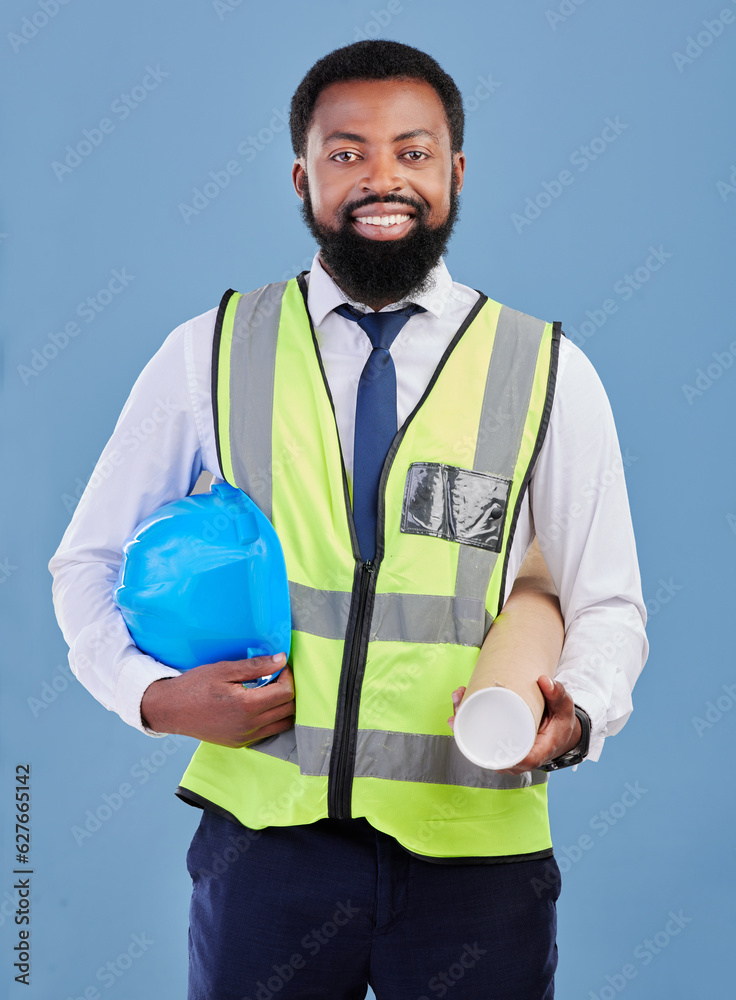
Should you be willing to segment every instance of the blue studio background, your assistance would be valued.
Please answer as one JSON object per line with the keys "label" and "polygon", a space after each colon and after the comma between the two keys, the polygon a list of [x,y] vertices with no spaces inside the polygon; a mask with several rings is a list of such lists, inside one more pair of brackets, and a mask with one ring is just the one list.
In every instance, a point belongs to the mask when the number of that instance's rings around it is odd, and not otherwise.
{"label": "blue studio background", "polygon": [[[722,770],[730,763],[736,725],[736,679],[731,638],[736,491],[729,440],[733,431],[736,343],[732,304],[736,150],[731,109],[736,80],[736,0],[494,0],[326,0],[302,5],[286,0],[12,1],[2,9],[3,201],[0,228],[5,447],[0,591],[3,611],[1,966],[2,995],[46,1000],[101,996],[122,1000],[185,997],[189,882],[184,856],[200,815],[172,795],[196,743],[185,737],[167,749],[108,714],[70,674],[51,603],[48,564],[139,371],[176,325],[215,306],[228,286],[244,291],[308,267],[314,248],[299,216],[289,176],[292,156],[284,121],[292,92],[308,67],[327,51],[362,37],[390,37],[427,50],[454,76],[467,101],[467,179],[448,263],[453,276],[524,312],[558,320],[590,357],[609,393],[619,429],[649,614],[650,660],[634,692],[635,712],[623,732],[606,744],[601,762],[551,776],[552,831],[564,880],[559,912],[558,996],[565,999],[725,997],[732,988],[734,803]],[[17,945],[13,797],[15,764],[32,764],[32,987],[13,982]],[[81,840],[73,832],[107,803],[97,830]],[[116,295],[104,292],[114,271],[129,276]],[[134,792],[120,803],[115,796],[123,782]]]}

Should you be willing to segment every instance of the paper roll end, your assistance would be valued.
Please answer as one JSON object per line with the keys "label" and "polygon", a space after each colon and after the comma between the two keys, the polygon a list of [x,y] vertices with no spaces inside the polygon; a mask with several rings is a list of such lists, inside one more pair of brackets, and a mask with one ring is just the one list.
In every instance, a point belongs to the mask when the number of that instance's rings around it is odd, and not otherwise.
{"label": "paper roll end", "polygon": [[499,686],[494,686],[476,691],[464,700],[456,715],[454,725],[455,740],[463,755],[473,763],[484,768],[496,770],[515,766],[527,755],[535,741],[537,729],[532,711],[520,695],[510,689]]}

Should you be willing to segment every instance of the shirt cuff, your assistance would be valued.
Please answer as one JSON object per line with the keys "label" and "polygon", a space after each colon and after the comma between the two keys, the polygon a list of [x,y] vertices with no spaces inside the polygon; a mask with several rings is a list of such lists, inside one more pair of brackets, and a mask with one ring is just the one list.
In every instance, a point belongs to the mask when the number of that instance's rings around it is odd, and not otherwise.
{"label": "shirt cuff", "polygon": [[587,691],[583,691],[578,694],[566,683],[566,689],[572,698],[575,705],[586,711],[591,721],[591,727],[589,749],[585,760],[597,761],[600,757],[607,732],[607,717],[606,706]]}
{"label": "shirt cuff", "polygon": [[151,683],[159,679],[180,676],[181,671],[166,665],[144,654],[138,654],[126,658],[122,663],[118,677],[117,698],[118,713],[124,722],[149,736],[164,737],[171,734],[158,732],[145,725],[142,718],[141,703],[145,691]]}

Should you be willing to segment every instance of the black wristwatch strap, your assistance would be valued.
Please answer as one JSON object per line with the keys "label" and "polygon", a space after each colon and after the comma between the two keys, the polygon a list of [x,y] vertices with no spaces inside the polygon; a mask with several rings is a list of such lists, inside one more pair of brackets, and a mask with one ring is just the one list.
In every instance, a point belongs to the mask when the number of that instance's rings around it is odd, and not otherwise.
{"label": "black wristwatch strap", "polygon": [[581,724],[581,737],[577,745],[562,755],[541,766],[538,770],[549,772],[578,764],[582,762],[588,754],[590,742],[591,722],[590,718],[585,710],[576,705],[574,707],[575,713]]}

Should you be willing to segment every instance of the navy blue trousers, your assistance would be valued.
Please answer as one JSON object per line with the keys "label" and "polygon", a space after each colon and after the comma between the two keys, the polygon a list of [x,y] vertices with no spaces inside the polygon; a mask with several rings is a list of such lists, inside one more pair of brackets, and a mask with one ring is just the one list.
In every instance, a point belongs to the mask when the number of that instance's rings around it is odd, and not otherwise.
{"label": "navy blue trousers", "polygon": [[553,858],[497,864],[443,865],[416,859],[390,837],[372,828],[365,820],[323,820],[311,825],[251,830],[205,808],[186,857],[193,885],[190,909],[188,1000],[293,1000],[317,997],[332,1000],[363,1000],[369,984],[379,1000],[553,1000],[556,962],[556,904],[560,888],[560,872]]}

